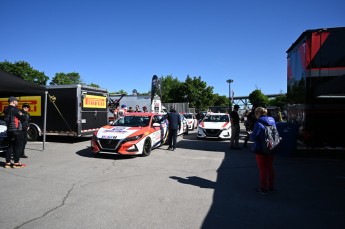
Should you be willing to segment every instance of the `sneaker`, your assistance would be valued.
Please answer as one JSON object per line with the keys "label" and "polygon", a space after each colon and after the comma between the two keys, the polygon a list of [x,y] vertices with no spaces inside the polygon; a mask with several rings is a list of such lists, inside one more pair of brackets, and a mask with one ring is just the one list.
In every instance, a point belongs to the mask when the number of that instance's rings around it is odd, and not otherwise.
{"label": "sneaker", "polygon": [[21,168],[26,166],[26,164],[18,163],[14,163],[16,164],[13,164],[12,168]]}
{"label": "sneaker", "polygon": [[11,168],[12,166],[12,164],[10,163],[6,163],[4,166],[4,168]]}
{"label": "sneaker", "polygon": [[20,158],[28,158],[28,156],[27,155],[24,155],[20,156]]}
{"label": "sneaker", "polygon": [[257,191],[256,192],[262,195],[267,195],[268,193],[268,191],[264,189],[259,188],[255,190]]}
{"label": "sneaker", "polygon": [[172,147],[168,147],[167,150],[172,150]]}
{"label": "sneaker", "polygon": [[175,151],[176,148],[172,148],[172,151]]}

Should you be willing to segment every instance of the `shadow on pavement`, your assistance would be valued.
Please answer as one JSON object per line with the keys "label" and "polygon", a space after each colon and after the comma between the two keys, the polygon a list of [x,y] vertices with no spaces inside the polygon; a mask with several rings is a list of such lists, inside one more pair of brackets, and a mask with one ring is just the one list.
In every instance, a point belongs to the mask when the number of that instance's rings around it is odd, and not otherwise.
{"label": "shadow on pavement", "polygon": [[195,150],[223,152],[225,148],[226,150],[229,146],[229,140],[211,139],[197,139],[197,135],[195,132],[187,135],[183,136],[181,140],[180,140],[176,143],[177,148],[189,149]]}
{"label": "shadow on pavement", "polygon": [[198,176],[180,177],[173,176],[169,177],[184,185],[191,185],[201,188],[214,189],[213,201],[208,213],[205,218],[201,228],[317,228],[345,228],[345,161],[332,158],[323,158],[308,156],[297,157],[277,155],[274,164],[276,176],[276,191],[267,195],[262,195],[255,192],[258,185],[258,171],[255,156],[247,149],[228,151],[228,142],[219,142],[207,141],[207,144],[192,144],[190,140],[183,140],[178,143],[178,147],[190,149],[203,150],[222,151],[226,149],[224,158],[217,172],[217,178],[216,182]]}
{"label": "shadow on pavement", "polygon": [[202,178],[194,176],[192,176],[184,178],[174,176],[170,176],[170,178],[176,180],[181,183],[186,184],[188,184],[200,187],[201,188],[205,188],[214,189],[216,183],[212,181]]}
{"label": "shadow on pavement", "polygon": [[93,154],[89,146],[88,148],[84,149],[81,150],[76,152],[77,155],[84,157],[86,157],[98,159],[105,159],[110,160],[108,159],[116,160],[120,160],[133,159],[139,156],[126,155],[122,155],[106,154]]}
{"label": "shadow on pavement", "polygon": [[[65,136],[57,136],[50,135],[46,136],[46,142],[54,142],[69,143],[71,144],[86,141],[90,141],[91,137],[83,137]],[[43,142],[43,138],[41,137],[36,141]]]}

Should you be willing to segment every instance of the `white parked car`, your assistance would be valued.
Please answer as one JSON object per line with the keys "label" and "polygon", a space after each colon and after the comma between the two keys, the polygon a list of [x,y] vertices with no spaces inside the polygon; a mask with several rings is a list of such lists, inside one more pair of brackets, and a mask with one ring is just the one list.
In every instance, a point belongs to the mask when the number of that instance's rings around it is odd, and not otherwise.
{"label": "white parked car", "polygon": [[193,129],[197,128],[198,122],[198,120],[197,120],[195,115],[190,113],[187,113],[182,115],[186,118],[189,131],[190,130],[195,130]]}
{"label": "white parked car", "polygon": [[7,139],[7,131],[6,133],[7,129],[6,124],[3,120],[0,120],[0,152],[6,151],[9,146]]}
{"label": "white parked car", "polygon": [[200,123],[198,126],[198,130],[197,137],[198,139],[205,138],[213,138],[226,139],[230,139],[231,137],[231,125],[230,118],[229,114],[225,113],[208,113]]}
{"label": "white parked car", "polygon": [[185,134],[183,135],[188,135],[189,132],[188,129],[187,119],[181,114],[179,114],[181,118],[181,124],[179,132],[178,130],[178,135]]}

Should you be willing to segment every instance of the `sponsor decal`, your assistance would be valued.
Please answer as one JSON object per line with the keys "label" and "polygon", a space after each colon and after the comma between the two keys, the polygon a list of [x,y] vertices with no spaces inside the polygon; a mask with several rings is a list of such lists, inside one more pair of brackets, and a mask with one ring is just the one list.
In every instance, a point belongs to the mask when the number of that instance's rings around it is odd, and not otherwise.
{"label": "sponsor decal", "polygon": [[83,100],[83,107],[86,108],[106,108],[106,98],[105,96],[101,96],[89,95],[86,94]]}
{"label": "sponsor decal", "polygon": [[99,138],[106,139],[115,139],[118,137],[116,136],[107,135],[103,135]]}
{"label": "sponsor decal", "polygon": [[128,133],[127,128],[125,127],[112,127],[114,128],[106,129],[102,129],[102,134],[111,133],[119,133],[124,134]]}
{"label": "sponsor decal", "polygon": [[[29,111],[30,116],[41,116],[41,96],[20,96],[22,97],[17,97],[19,101],[18,104],[18,108],[22,109],[22,105],[25,103],[29,104],[30,107],[28,113]],[[0,113],[4,111],[7,106],[9,105],[8,100],[8,98],[0,98]]]}

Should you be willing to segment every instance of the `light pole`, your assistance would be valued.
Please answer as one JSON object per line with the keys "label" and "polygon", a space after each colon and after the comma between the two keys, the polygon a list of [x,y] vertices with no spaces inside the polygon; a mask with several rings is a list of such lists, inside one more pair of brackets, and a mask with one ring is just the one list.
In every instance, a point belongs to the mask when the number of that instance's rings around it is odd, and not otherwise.
{"label": "light pole", "polygon": [[231,83],[234,81],[231,79],[229,79],[226,81],[229,85],[229,111],[228,111],[230,115],[231,107]]}

